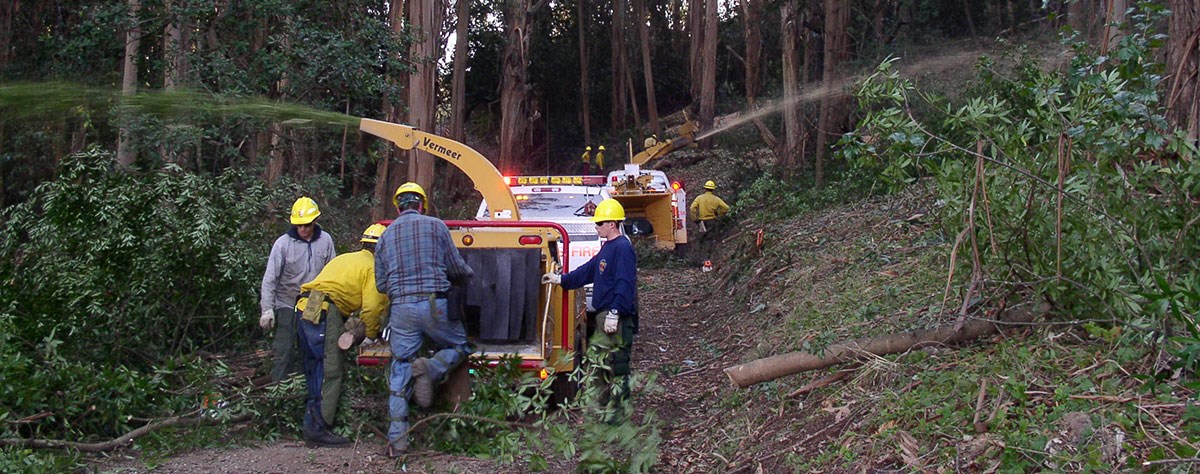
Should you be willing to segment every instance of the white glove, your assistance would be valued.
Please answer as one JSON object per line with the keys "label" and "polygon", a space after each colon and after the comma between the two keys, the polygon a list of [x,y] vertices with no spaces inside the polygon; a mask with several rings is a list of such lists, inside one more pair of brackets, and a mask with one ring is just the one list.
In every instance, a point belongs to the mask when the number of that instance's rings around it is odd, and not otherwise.
{"label": "white glove", "polygon": [[554,273],[545,273],[540,281],[544,284],[546,283],[561,284],[561,275]]}
{"label": "white glove", "polygon": [[269,330],[273,329],[275,321],[274,312],[273,310],[264,310],[260,318],[259,323],[260,327],[264,330]]}
{"label": "white glove", "polygon": [[605,318],[604,323],[603,329],[605,333],[612,334],[616,333],[618,329],[618,323],[619,319],[617,311],[615,309],[609,311]]}

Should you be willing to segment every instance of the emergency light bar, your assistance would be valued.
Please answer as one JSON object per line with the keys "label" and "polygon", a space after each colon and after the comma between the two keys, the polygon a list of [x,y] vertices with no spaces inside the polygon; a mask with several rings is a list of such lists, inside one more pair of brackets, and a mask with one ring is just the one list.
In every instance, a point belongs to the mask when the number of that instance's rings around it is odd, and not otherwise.
{"label": "emergency light bar", "polygon": [[532,176],[504,177],[505,183],[510,186],[549,185],[566,185],[589,186],[603,186],[605,183],[605,177],[601,175],[582,175],[578,176]]}

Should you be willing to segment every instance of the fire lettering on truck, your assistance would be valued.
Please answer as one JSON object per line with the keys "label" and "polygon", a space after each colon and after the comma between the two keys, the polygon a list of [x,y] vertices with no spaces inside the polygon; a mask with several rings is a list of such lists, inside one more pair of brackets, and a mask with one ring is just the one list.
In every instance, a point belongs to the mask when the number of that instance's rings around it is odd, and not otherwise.
{"label": "fire lettering on truck", "polygon": [[571,248],[571,252],[570,256],[573,258],[578,257],[592,257],[598,253],[599,249],[598,247],[580,246],[574,246]]}
{"label": "fire lettering on truck", "polygon": [[428,150],[439,154],[454,160],[459,160],[461,157],[461,153],[457,152],[437,143],[429,138],[426,137],[422,139],[422,147]]}

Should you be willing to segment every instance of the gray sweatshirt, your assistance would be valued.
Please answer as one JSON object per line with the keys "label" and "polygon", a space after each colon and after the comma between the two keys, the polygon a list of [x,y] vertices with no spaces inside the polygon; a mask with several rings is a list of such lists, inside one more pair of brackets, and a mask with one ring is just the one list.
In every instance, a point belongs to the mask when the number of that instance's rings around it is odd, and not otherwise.
{"label": "gray sweatshirt", "polygon": [[316,224],[311,242],[302,241],[294,226],[276,240],[273,244],[262,281],[261,288],[260,309],[266,311],[281,308],[294,308],[302,284],[315,279],[324,267],[336,254],[332,237]]}

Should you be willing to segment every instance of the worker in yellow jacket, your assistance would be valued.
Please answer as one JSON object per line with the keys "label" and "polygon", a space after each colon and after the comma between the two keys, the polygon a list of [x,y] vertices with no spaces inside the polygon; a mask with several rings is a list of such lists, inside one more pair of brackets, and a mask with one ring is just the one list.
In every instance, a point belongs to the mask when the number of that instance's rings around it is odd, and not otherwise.
{"label": "worker in yellow jacket", "polygon": [[[376,289],[374,265],[374,247],[386,227],[381,224],[374,224],[365,230],[360,240],[363,248],[358,252],[340,255],[329,262],[315,279],[301,285],[301,292],[295,308],[295,322],[303,355],[303,368],[306,379],[307,396],[303,427],[303,438],[309,446],[347,446],[351,441],[330,432],[329,427],[334,423],[342,382],[344,356],[337,344],[337,335],[364,327],[366,336],[373,339],[379,337],[381,328],[389,303],[388,297]],[[350,317],[343,325],[343,315]]]}
{"label": "worker in yellow jacket", "polygon": [[700,232],[708,232],[706,223],[722,216],[729,212],[730,208],[723,200],[714,194],[716,187],[715,181],[709,180],[704,185],[705,193],[694,199],[689,209],[692,218],[698,222]]}

